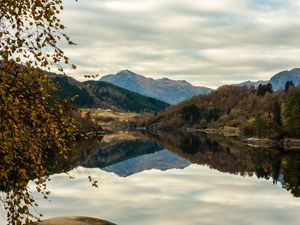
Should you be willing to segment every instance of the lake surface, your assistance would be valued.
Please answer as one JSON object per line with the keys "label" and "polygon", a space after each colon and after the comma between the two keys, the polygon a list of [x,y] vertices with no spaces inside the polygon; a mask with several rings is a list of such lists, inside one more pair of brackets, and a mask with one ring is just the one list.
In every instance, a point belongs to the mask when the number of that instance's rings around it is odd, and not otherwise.
{"label": "lake surface", "polygon": [[[82,154],[78,154],[72,162],[72,170],[68,174],[58,174],[52,175],[48,187],[51,192],[50,201],[39,199],[39,210],[47,218],[56,216],[75,215],[91,216],[111,221],[120,225],[158,225],[239,224],[274,225],[279,224],[300,225],[300,154],[294,152],[288,153],[278,149],[252,149],[236,139],[187,134],[161,135],[148,137],[144,135],[128,140],[110,140],[105,138],[101,141],[83,143],[80,147]],[[88,175],[99,182],[99,188],[92,187],[88,180]],[[37,199],[41,196],[33,192]]]}

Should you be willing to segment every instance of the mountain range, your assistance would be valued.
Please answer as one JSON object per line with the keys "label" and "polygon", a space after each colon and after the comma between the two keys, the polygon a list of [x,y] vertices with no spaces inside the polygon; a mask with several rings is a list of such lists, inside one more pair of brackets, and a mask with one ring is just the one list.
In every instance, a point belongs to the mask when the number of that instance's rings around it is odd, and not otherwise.
{"label": "mountain range", "polygon": [[[213,90],[211,89],[203,87],[196,87],[185,81],[177,81],[166,78],[156,80],[139,75],[128,70],[122,70],[116,74],[104,76],[98,81],[91,81],[79,82],[72,78],[55,74],[50,75],[57,87],[57,95],[63,98],[76,96],[74,102],[78,107],[99,108],[107,108],[119,111],[146,112],[158,112],[163,110],[171,104],[175,104],[199,94],[209,94]],[[287,81],[293,81],[294,85],[296,86],[300,84],[300,68],[296,68],[289,71],[283,71],[272,76],[270,80],[262,80],[254,82],[248,81],[238,84],[238,86],[253,86],[257,87],[261,84],[271,83],[274,91],[283,90]]]}
{"label": "mountain range", "polygon": [[123,70],[115,74],[108,75],[101,77],[100,81],[104,81],[128,90],[134,92],[147,96],[155,98],[170,104],[175,104],[199,94],[206,94],[211,93],[212,89],[205,87],[200,87],[192,85],[186,81],[177,81],[166,78],[158,79],[157,80],[150,78],[145,77],[128,70]]}
{"label": "mountain range", "polygon": [[254,86],[256,87],[260,85],[260,84],[264,84],[271,83],[274,91],[283,90],[287,81],[293,81],[294,85],[296,86],[300,85],[300,68],[295,68],[293,69],[288,71],[288,70],[283,71],[278,73],[273,76],[272,76],[270,80],[262,80],[254,82],[248,81],[240,83],[239,85],[244,86]]}
{"label": "mountain range", "polygon": [[74,98],[73,102],[76,106],[80,107],[93,108],[104,108],[119,111],[142,112],[158,112],[166,108],[168,104],[154,98],[144,96],[113,85],[105,82],[99,81],[92,81],[80,82],[70,77],[55,74],[51,74],[50,76],[54,83],[57,89],[54,94],[63,99],[68,98]]}

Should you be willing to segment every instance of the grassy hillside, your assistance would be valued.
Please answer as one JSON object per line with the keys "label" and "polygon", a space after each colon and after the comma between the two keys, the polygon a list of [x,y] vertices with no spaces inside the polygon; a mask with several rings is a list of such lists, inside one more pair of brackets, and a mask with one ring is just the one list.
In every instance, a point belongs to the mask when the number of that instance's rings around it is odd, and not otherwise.
{"label": "grassy hillside", "polygon": [[91,118],[92,121],[96,124],[102,127],[102,129],[107,132],[105,133],[117,132],[121,130],[123,131],[131,129],[135,127],[136,122],[141,116],[142,115],[134,112],[121,112],[109,111],[101,109],[88,109],[84,108],[86,109],[80,109],[82,117],[86,117]]}

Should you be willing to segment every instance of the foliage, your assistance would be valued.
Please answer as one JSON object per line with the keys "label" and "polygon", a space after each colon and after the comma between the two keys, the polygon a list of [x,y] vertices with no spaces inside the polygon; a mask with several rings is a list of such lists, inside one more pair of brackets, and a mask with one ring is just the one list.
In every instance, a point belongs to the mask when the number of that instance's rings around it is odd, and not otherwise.
{"label": "foliage", "polygon": [[28,180],[35,178],[36,189],[46,197],[49,193],[46,188],[45,183],[47,179],[48,171],[42,164],[55,154],[61,158],[66,157],[75,131],[75,127],[70,119],[64,115],[64,106],[49,94],[54,88],[43,70],[56,66],[62,72],[61,63],[69,64],[69,60],[58,46],[59,41],[63,38],[70,44],[75,44],[62,31],[64,27],[59,18],[59,14],[63,9],[61,0],[39,0],[17,1],[0,1],[0,68],[0,185],[5,194],[2,200],[7,213],[7,224],[30,224],[32,219],[37,217],[30,211],[36,204],[28,189]]}
{"label": "foliage", "polygon": [[245,135],[255,135],[267,137],[280,137],[286,135],[293,137],[300,137],[300,132],[299,128],[300,120],[300,97],[298,93],[300,89],[296,88],[287,92],[283,91],[271,92],[270,86],[265,86],[265,90],[269,90],[262,95],[257,95],[258,90],[253,87],[225,86],[219,88],[215,91],[208,95],[202,95],[196,96],[191,99],[174,106],[168,108],[154,117],[148,118],[144,121],[144,125],[152,126],[154,123],[158,129],[166,129],[173,130],[177,128],[187,127],[200,128],[222,128],[226,126],[239,128]]}
{"label": "foliage", "polygon": [[66,34],[62,33],[64,27],[59,18],[59,14],[63,9],[62,0],[30,0],[26,1],[0,1],[0,8],[1,15],[0,20],[0,56],[4,62],[14,58],[16,62],[21,62],[28,67],[37,67],[50,69],[50,65],[57,65],[60,71],[64,71],[59,62],[69,63],[69,59],[65,56],[63,51],[58,47],[58,43],[62,37],[71,45],[74,44]]}

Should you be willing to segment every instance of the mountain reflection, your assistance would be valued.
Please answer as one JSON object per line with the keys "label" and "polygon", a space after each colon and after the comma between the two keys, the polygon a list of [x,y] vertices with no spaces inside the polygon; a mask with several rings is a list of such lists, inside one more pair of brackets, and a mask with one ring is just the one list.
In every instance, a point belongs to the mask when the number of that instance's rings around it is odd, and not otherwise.
{"label": "mountain reflection", "polygon": [[174,134],[166,133],[158,136],[142,134],[136,139],[97,143],[96,145],[86,144],[89,148],[94,147],[87,152],[84,145],[80,147],[85,149],[85,155],[78,158],[73,166],[83,166],[87,168],[100,168],[106,171],[115,173],[120,176],[127,176],[147,170],[154,169],[166,170],[174,168],[184,168],[190,164],[206,165],[221,172],[244,176],[251,176],[256,175],[257,178],[272,179],[274,184],[279,183],[296,197],[300,197],[300,154],[296,152],[285,152],[279,149],[255,149],[246,145],[242,142],[233,138],[227,138],[216,136],[210,136],[201,134],[186,134],[178,133]]}

